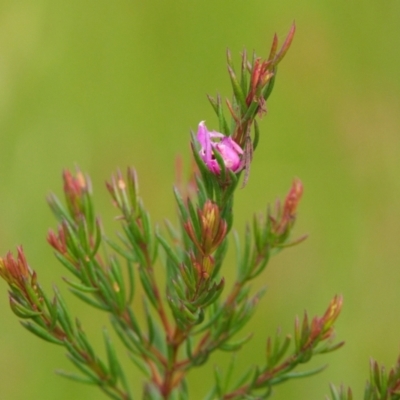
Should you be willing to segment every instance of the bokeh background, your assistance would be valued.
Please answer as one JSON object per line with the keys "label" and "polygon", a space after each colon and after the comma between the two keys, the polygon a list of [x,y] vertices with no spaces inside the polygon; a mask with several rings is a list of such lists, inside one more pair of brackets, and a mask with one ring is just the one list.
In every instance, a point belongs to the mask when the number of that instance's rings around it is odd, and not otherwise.
{"label": "bokeh background", "polygon": [[[225,63],[225,51],[228,46],[238,63],[243,47],[266,57],[274,31],[283,39],[295,19],[298,28],[293,46],[281,65],[275,90],[268,104],[268,116],[262,120],[262,138],[253,163],[248,186],[236,194],[236,229],[241,232],[254,211],[264,211],[267,203],[285,195],[294,176],[300,177],[306,187],[295,233],[311,235],[306,242],[279,255],[258,281],[269,288],[248,330],[256,334],[238,361],[239,371],[253,363],[262,362],[266,336],[281,326],[284,332],[292,332],[294,317],[307,309],[311,315],[322,313],[335,293],[344,294],[344,310],[337,324],[337,337],[347,345],[338,352],[320,358],[313,365],[328,363],[330,367],[318,376],[277,387],[275,399],[322,399],[329,391],[328,382],[351,384],[356,399],[361,398],[371,355],[387,365],[395,364],[400,345],[400,178],[400,1],[313,0],[293,1],[249,0],[93,1],[3,0],[0,7],[0,254],[22,243],[32,267],[36,269],[43,285],[50,290],[53,283],[65,289],[60,277],[68,274],[55,260],[45,239],[48,228],[55,225],[44,198],[51,191],[61,194],[61,170],[78,165],[93,178],[97,209],[111,233],[117,229],[104,181],[118,168],[134,165],[140,176],[142,196],[155,221],[175,215],[171,189],[174,176],[174,159],[179,153],[188,161],[188,133],[204,118],[210,128],[217,128],[217,122],[204,94],[231,95]],[[21,328],[8,307],[5,282],[0,282],[0,398],[5,400],[40,399],[103,399],[97,389],[76,384],[54,375],[55,368],[71,369],[61,349],[40,341]],[[107,324],[107,319],[65,294],[72,311],[82,320],[95,346],[104,354],[99,327]],[[213,364],[226,364],[226,355],[214,357],[209,364],[191,375],[192,399],[201,399],[213,377]],[[136,393],[140,393],[142,378],[135,370],[130,376]],[[234,265],[226,264],[225,273],[232,280]]]}

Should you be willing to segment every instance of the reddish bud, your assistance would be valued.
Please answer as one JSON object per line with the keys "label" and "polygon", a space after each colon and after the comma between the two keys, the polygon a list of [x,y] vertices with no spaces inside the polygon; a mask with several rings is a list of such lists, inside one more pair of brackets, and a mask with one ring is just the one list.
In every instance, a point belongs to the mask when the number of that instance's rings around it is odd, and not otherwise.
{"label": "reddish bud", "polygon": [[37,292],[37,280],[36,273],[30,268],[28,264],[24,253],[22,247],[18,247],[17,250],[18,254],[16,260],[10,251],[8,252],[5,258],[0,258],[0,276],[7,282],[10,287],[16,286],[25,294],[26,298],[29,298],[28,291],[25,289],[29,286],[34,289],[35,292]]}
{"label": "reddish bud", "polygon": [[311,323],[310,334],[307,343],[308,345],[318,339],[323,340],[329,339],[333,333],[333,325],[336,320],[340,314],[343,302],[342,296],[335,296],[331,301],[326,311],[322,317],[314,317]]}
{"label": "reddish bud", "polygon": [[284,240],[289,233],[295,221],[296,213],[297,208],[301,198],[303,191],[303,185],[299,179],[295,179],[292,184],[292,186],[284,201],[283,208],[280,202],[278,202],[276,207],[277,209],[275,218],[269,214],[269,218],[272,226],[272,231],[276,236],[280,237]]}
{"label": "reddish bud", "polygon": [[67,253],[66,236],[66,229],[64,224],[63,224],[59,226],[58,230],[58,234],[51,230],[49,230],[47,238],[48,243],[58,252],[63,255]]}
{"label": "reddish bud", "polygon": [[296,210],[303,193],[303,186],[301,181],[297,177],[293,182],[290,190],[285,200],[283,214],[284,218],[291,219],[295,218]]}
{"label": "reddish bud", "polygon": [[89,190],[90,183],[88,181],[80,170],[78,170],[75,176],[68,170],[64,170],[63,174],[64,186],[64,191],[68,207],[72,215],[76,218],[83,214],[83,197]]}

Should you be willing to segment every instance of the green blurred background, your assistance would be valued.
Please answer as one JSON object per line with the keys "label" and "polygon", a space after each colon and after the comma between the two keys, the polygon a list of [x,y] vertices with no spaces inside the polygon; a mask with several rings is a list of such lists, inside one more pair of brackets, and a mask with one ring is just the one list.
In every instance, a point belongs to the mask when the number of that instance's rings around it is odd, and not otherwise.
{"label": "green blurred background", "polygon": [[[175,157],[181,153],[188,160],[188,133],[204,118],[211,129],[218,125],[204,94],[231,95],[225,64],[225,51],[228,46],[238,63],[243,47],[266,57],[274,31],[283,39],[295,19],[298,28],[293,46],[281,65],[275,89],[268,105],[269,114],[262,122],[262,139],[253,162],[249,184],[236,195],[236,227],[240,233],[254,211],[261,211],[278,196],[284,196],[295,176],[301,177],[305,187],[296,234],[310,233],[309,240],[274,259],[259,281],[269,288],[249,329],[256,334],[239,360],[239,370],[255,362],[262,362],[266,336],[281,326],[284,332],[291,332],[294,318],[306,309],[313,315],[322,313],[335,293],[344,294],[344,310],[337,324],[337,338],[347,340],[344,349],[319,359],[317,364],[329,362],[329,368],[318,376],[277,387],[275,399],[322,399],[328,392],[328,382],[351,384],[356,399],[361,397],[371,355],[389,366],[395,362],[400,345],[400,206],[400,78],[400,1],[379,1],[313,0],[293,1],[247,0],[95,1],[3,0],[0,7],[0,254],[22,243],[32,267],[36,269],[43,285],[50,290],[53,283],[65,289],[61,277],[68,273],[57,263],[45,241],[47,229],[55,225],[44,199],[51,190],[61,194],[61,170],[78,165],[93,176],[97,208],[110,232],[117,229],[104,183],[117,168],[133,165],[138,169],[144,201],[156,221],[175,215],[171,191]],[[97,389],[70,382],[53,374],[56,368],[73,369],[65,359],[63,350],[40,341],[21,328],[9,309],[5,284],[1,281],[0,312],[0,398],[5,400],[40,399],[103,399]],[[82,321],[99,351],[104,355],[99,328],[108,323],[105,317],[82,305],[65,293],[71,309]],[[200,399],[212,377],[214,363],[226,364],[226,356],[216,358],[191,376],[193,400]],[[136,392],[140,393],[141,377],[135,370],[131,376]],[[228,281],[232,279],[233,266],[225,265]]]}

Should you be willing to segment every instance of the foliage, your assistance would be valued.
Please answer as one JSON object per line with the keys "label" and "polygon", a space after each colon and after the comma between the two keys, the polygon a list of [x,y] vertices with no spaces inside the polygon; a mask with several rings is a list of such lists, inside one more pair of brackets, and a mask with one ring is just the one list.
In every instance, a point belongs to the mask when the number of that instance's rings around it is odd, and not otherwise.
{"label": "foliage", "polygon": [[[179,220],[177,226],[167,220],[164,230],[154,226],[139,195],[138,179],[134,168],[128,168],[126,176],[119,172],[106,184],[121,223],[118,243],[105,234],[94,208],[90,178],[79,170],[74,174],[67,170],[63,174],[65,203],[53,195],[49,196],[48,203],[58,223],[58,229],[48,233],[48,243],[53,247],[56,257],[73,277],[64,279],[70,291],[82,301],[108,314],[113,328],[134,364],[142,371],[145,379],[143,399],[190,399],[186,377],[188,372],[207,363],[211,354],[218,350],[235,353],[250,340],[252,336],[236,337],[254,313],[264,290],[252,294],[250,284],[266,267],[271,257],[287,247],[301,242],[304,238],[293,240],[291,234],[303,188],[300,180],[295,179],[284,201],[279,203],[264,216],[255,215],[251,224],[246,227],[242,244],[237,233],[233,233],[237,257],[236,277],[232,287],[226,289],[223,271],[229,236],[232,230],[234,194],[242,177],[243,187],[249,179],[251,161],[261,138],[256,118],[266,114],[266,102],[272,91],[277,74],[277,66],[289,49],[295,30],[294,24],[282,46],[278,51],[278,38],[274,37],[269,57],[263,60],[254,54],[250,60],[244,50],[239,75],[235,72],[231,56],[228,51],[228,71],[233,90],[233,98],[225,101],[231,120],[226,118],[220,96],[208,98],[219,120],[219,132],[209,131],[201,121],[197,135],[192,133],[192,152],[195,164],[191,180],[185,188],[174,188]],[[82,323],[72,317],[58,288],[49,296],[40,286],[36,273],[28,264],[23,249],[19,246],[16,258],[10,253],[0,260],[0,276],[9,284],[9,299],[11,308],[26,329],[44,340],[65,348],[67,355],[79,373],[59,371],[60,375],[79,382],[97,385],[109,398],[121,400],[133,399],[131,389],[108,332],[103,330],[106,359],[99,357],[85,334]],[[322,317],[296,319],[293,337],[279,332],[266,340],[265,364],[247,369],[239,379],[232,380],[235,363],[235,356],[225,374],[215,368],[215,382],[206,399],[265,399],[271,396],[276,385],[295,378],[307,377],[323,370],[324,366],[304,371],[297,367],[310,361],[314,356],[338,349],[344,342],[335,343],[333,325],[342,308],[342,298],[335,295]],[[373,362],[370,382],[367,387],[365,399],[398,399],[398,366],[388,375]],[[143,290],[143,309],[146,324],[141,323],[132,305],[139,284]],[[166,286],[161,288],[155,267],[159,260],[165,265]],[[351,391],[331,387],[332,399],[351,399]]]}

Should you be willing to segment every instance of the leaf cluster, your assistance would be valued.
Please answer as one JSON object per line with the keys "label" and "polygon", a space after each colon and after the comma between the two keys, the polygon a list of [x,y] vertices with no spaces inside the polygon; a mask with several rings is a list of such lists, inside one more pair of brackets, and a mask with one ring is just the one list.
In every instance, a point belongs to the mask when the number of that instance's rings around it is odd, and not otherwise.
{"label": "leaf cluster", "polygon": [[[380,366],[377,361],[371,359],[370,364],[370,375],[369,379],[366,383],[364,391],[364,400],[400,400],[400,356],[395,365],[388,372],[385,366]],[[330,388],[332,400],[353,400],[352,392],[350,388],[346,390],[343,385],[338,388],[331,384]]]}

